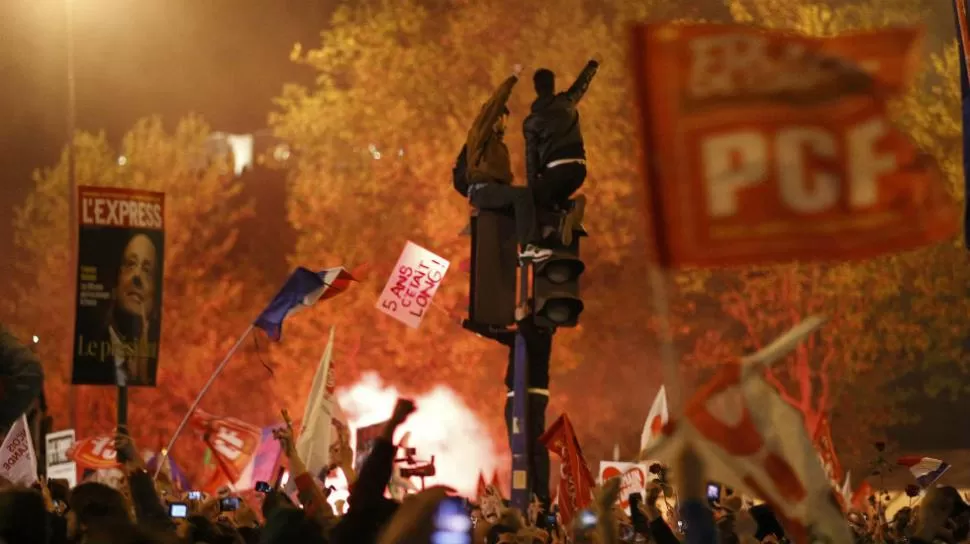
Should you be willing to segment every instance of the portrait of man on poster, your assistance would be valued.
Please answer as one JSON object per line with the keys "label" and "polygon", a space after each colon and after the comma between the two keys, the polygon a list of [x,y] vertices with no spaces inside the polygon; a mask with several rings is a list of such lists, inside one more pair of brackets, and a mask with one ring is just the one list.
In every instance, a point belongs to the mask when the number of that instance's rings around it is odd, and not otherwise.
{"label": "portrait of man on poster", "polygon": [[[155,386],[160,329],[161,261],[161,249],[152,236],[143,232],[127,233],[124,245],[112,264],[104,263],[115,277],[106,304],[99,304],[103,309],[101,318],[96,320],[93,326],[84,323],[79,309],[79,331],[89,331],[88,335],[79,332],[74,374],[74,383],[107,385],[122,384],[134,386]],[[106,252],[110,262],[112,252]]]}

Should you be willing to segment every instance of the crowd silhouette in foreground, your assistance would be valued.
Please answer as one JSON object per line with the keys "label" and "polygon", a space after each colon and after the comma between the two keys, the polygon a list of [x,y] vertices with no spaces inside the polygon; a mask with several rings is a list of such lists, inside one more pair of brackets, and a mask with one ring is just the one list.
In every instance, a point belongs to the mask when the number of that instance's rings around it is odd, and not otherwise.
{"label": "crowd silhouette in foreground", "polygon": [[[704,466],[693,450],[685,449],[669,471],[671,482],[651,482],[628,516],[618,505],[620,478],[611,479],[596,490],[592,505],[565,528],[554,514],[544,513],[538,500],[524,513],[512,508],[492,487],[475,501],[460,499],[447,487],[435,487],[407,496],[401,503],[386,497],[397,447],[393,441],[394,432],[416,410],[412,401],[400,399],[370,454],[352,483],[344,514],[336,514],[327,499],[327,492],[307,471],[295,448],[292,428],[284,424],[274,433],[284,452],[298,491],[289,495],[281,488],[265,489],[258,501],[241,502],[236,510],[226,511],[220,506],[229,496],[195,497],[173,493],[165,478],[154,481],[127,434],[119,434],[115,440],[125,477],[121,490],[96,482],[84,482],[72,489],[43,482],[28,489],[0,481],[0,541],[10,544],[54,544],[67,542],[93,544],[178,543],[238,544],[273,543],[429,543],[602,543],[653,542],[657,544],[787,542],[782,526],[765,505],[752,505],[732,494],[713,504],[707,498]],[[970,509],[953,487],[931,487],[916,508],[903,508],[889,521],[877,513],[853,511],[846,516],[857,542],[964,542],[970,532]]]}

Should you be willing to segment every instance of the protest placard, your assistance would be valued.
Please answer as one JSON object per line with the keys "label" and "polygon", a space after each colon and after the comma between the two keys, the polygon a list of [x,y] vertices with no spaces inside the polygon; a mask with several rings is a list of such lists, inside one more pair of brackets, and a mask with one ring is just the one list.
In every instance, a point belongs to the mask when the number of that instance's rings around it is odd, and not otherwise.
{"label": "protest placard", "polygon": [[599,482],[604,482],[615,477],[621,477],[621,487],[618,504],[629,514],[630,513],[629,496],[634,493],[640,493],[644,498],[647,483],[657,478],[649,472],[650,463],[611,462],[600,461]]}
{"label": "protest placard", "polygon": [[76,435],[74,429],[69,429],[46,434],[45,438],[46,446],[46,474],[48,479],[66,479],[72,488],[77,485],[77,464],[67,455],[74,443]]}
{"label": "protest placard", "polygon": [[79,223],[76,314],[72,384],[154,386],[156,382],[162,309],[162,279],[164,248],[164,193],[114,188],[78,187]]}
{"label": "protest placard", "polygon": [[450,262],[412,242],[408,241],[376,305],[378,309],[412,328],[418,328],[433,300],[434,296],[446,273]]}
{"label": "protest placard", "polygon": [[0,445],[0,475],[14,484],[29,486],[37,481],[37,461],[26,417],[21,415],[11,427]]}

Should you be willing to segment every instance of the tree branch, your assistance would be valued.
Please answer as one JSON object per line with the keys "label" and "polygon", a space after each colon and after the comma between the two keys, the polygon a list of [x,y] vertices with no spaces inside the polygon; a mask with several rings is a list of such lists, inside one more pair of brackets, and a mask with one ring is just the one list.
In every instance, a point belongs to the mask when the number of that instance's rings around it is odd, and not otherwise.
{"label": "tree branch", "polygon": [[772,368],[768,368],[765,372],[766,381],[776,389],[783,401],[784,401],[793,407],[801,411],[798,400],[793,397],[789,394],[779,378],[777,376]]}

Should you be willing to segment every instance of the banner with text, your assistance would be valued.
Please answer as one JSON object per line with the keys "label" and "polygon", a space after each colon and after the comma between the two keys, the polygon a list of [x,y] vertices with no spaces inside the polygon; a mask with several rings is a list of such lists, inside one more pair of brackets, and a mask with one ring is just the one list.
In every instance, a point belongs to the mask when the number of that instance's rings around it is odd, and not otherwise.
{"label": "banner with text", "polygon": [[0,475],[14,484],[25,486],[29,486],[37,481],[37,461],[31,438],[27,421],[25,416],[21,416],[14,422],[0,446]]}
{"label": "banner with text", "polygon": [[154,386],[156,382],[162,309],[162,280],[164,245],[164,194],[137,190],[93,187],[79,187],[79,225],[76,315],[72,384]]}
{"label": "banner with text", "polygon": [[427,310],[433,302],[433,298],[449,267],[450,262],[412,242],[408,241],[377,303],[377,308],[412,328],[418,328]]}
{"label": "banner with text", "polygon": [[664,266],[740,266],[773,261],[863,259],[934,243],[953,237],[959,225],[959,211],[934,160],[892,124],[889,103],[906,92],[917,69],[921,33],[917,29],[897,28],[826,38],[813,38],[737,25],[693,24],[650,24],[637,26],[633,35],[634,72],[641,115],[650,234],[658,261]]}
{"label": "banner with text", "polygon": [[75,441],[76,437],[74,429],[70,429],[46,434],[45,438],[46,446],[46,475],[48,479],[66,479],[72,488],[77,485],[77,464],[67,455]]}

